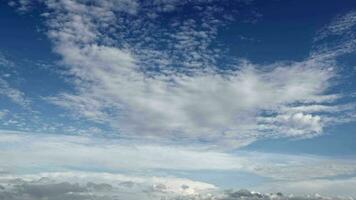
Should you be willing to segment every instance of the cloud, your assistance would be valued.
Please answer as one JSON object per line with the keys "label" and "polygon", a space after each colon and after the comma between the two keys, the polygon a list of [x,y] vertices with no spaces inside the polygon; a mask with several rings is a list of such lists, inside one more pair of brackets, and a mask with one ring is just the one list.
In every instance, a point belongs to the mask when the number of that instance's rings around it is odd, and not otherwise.
{"label": "cloud", "polygon": [[[182,18],[167,18],[167,29],[159,25],[165,12],[180,12],[187,3],[163,2],[153,5],[149,18],[147,11],[148,4],[132,1],[119,1],[119,2],[107,0],[92,4],[74,1],[43,1],[52,15],[47,16],[48,36],[53,42],[55,52],[62,56],[62,63],[67,66],[66,74],[70,75],[76,92],[72,93],[62,93],[46,99],[52,103],[71,110],[75,117],[80,117],[109,126],[127,137],[145,137],[152,140],[201,141],[226,147],[241,147],[261,138],[296,137],[307,138],[322,134],[324,127],[333,125],[331,112],[323,107],[327,104],[338,109],[337,99],[342,96],[328,92],[333,80],[337,75],[337,71],[331,69],[336,66],[333,58],[325,59],[320,53],[299,62],[278,62],[267,66],[263,66],[243,60],[235,65],[233,70],[222,70],[217,61],[223,53],[221,49],[210,47],[216,39],[219,28],[230,22],[218,17],[217,13],[226,13],[223,8],[209,3],[197,2],[195,7],[197,16],[189,16]],[[307,111],[295,111],[297,105],[299,108],[309,106],[324,112],[311,114]],[[159,8],[168,4],[170,9]]]}
{"label": "cloud", "polygon": [[[194,143],[198,141],[226,148],[237,148],[263,138],[278,138],[289,137],[308,138],[323,134],[323,129],[346,120],[339,119],[350,117],[344,114],[354,108],[337,102],[343,95],[330,92],[338,75],[337,64],[334,55],[326,58],[325,53],[315,50],[311,52],[311,56],[299,61],[278,62],[268,65],[259,65],[243,59],[231,66],[218,61],[225,56],[226,50],[216,45],[219,30],[233,21],[237,10],[231,9],[225,10],[223,4],[201,1],[161,1],[143,2],[122,0],[118,1],[108,0],[98,2],[74,1],[40,1],[45,7],[43,17],[48,28],[47,35],[52,40],[54,51],[62,57],[61,63],[67,67],[64,73],[75,88],[75,92],[64,92],[44,99],[69,110],[76,119],[81,118],[110,127],[122,136],[135,138],[144,136],[147,140],[158,141],[167,140]],[[178,15],[166,18],[168,12],[184,12],[190,8],[194,15]],[[334,28],[327,28],[320,35],[328,35]],[[12,99],[20,99],[21,93],[13,92]],[[237,7],[247,4],[239,2]],[[347,31],[352,25],[341,30]]]}
{"label": "cloud", "polygon": [[[320,40],[333,35],[338,35],[338,36],[342,35],[347,32],[348,33],[352,32],[353,29],[356,23],[356,11],[350,11],[345,14],[339,16],[332,20],[332,22],[323,28],[320,32],[318,36],[315,40]],[[350,37],[350,34],[349,36],[346,37]]]}
{"label": "cloud", "polygon": [[0,176],[0,184],[3,185],[0,190],[0,198],[8,200],[27,200],[44,199],[53,200],[66,199],[70,200],[93,199],[107,200],[122,199],[155,199],[168,198],[174,196],[180,196],[193,195],[210,190],[215,189],[215,186],[206,183],[193,181],[188,179],[184,179],[171,177],[140,177],[128,176],[119,174],[99,173],[68,172],[64,173],[47,173],[17,176],[9,175],[4,175]]}
{"label": "cloud", "polygon": [[[216,187],[211,184],[172,177],[151,177],[135,175],[150,172],[211,170],[249,173],[268,179],[265,188],[269,186],[292,192],[303,190],[302,185],[311,186],[308,192],[323,191],[331,195],[340,187],[344,187],[343,193],[353,195],[352,188],[342,183],[353,185],[354,178],[333,180],[342,176],[352,176],[356,173],[355,161],[313,156],[298,156],[239,151],[232,153],[221,150],[225,148],[237,148],[263,138],[309,138],[322,134],[324,129],[344,120],[345,113],[355,109],[353,104],[341,104],[342,94],[331,92],[338,76],[336,57],[352,50],[345,41],[353,41],[351,37],[343,38],[342,42],[337,44],[338,51],[332,51],[334,43],[324,46],[318,43],[333,35],[338,37],[350,32],[354,25],[353,13],[337,19],[315,41],[315,48],[305,60],[278,62],[267,65],[260,65],[241,58],[232,65],[221,63],[221,59],[231,59],[225,57],[227,50],[218,44],[219,30],[234,20],[235,12],[227,12],[221,4],[214,5],[214,1],[149,1],[107,0],[99,1],[41,0],[40,12],[48,29],[47,34],[53,45],[54,52],[61,56],[61,64],[67,68],[62,72],[75,90],[44,98],[49,102],[67,109],[74,115],[75,119],[82,118],[108,126],[116,131],[117,136],[97,135],[81,135],[83,131],[74,136],[0,131],[0,168],[2,173],[0,177],[0,197],[7,199],[108,199],[159,199],[165,198],[195,199],[328,199],[319,197],[292,197],[275,194],[263,194],[246,191],[209,192]],[[6,79],[0,78],[0,94],[23,106],[30,104],[24,93],[12,87]],[[11,1],[10,5],[30,9],[30,1]],[[130,172],[125,175],[112,173],[89,173],[85,170],[94,171],[119,171]],[[169,17],[174,12],[196,13],[194,15],[181,15]],[[53,172],[32,175],[44,169]],[[64,173],[56,173],[53,171],[70,171],[74,169],[79,171]],[[6,117],[8,112],[1,111],[0,116]],[[0,65],[7,62],[0,56]],[[29,175],[17,175],[25,170]],[[78,129],[61,126],[65,129]]]}
{"label": "cloud", "polygon": [[22,91],[19,90],[10,86],[8,82],[0,77],[0,96],[6,97],[12,101],[12,102],[21,106],[25,108],[29,108],[30,104],[30,102]]}
{"label": "cloud", "polygon": [[129,200],[134,199],[149,199],[156,200],[160,199],[181,200],[259,200],[328,200],[332,199],[337,200],[350,200],[353,198],[331,197],[324,197],[318,194],[301,196],[287,195],[280,193],[266,193],[252,192],[248,190],[220,190],[211,185],[205,183],[192,181],[187,179],[151,177],[131,177],[118,174],[84,173],[80,173],[76,172],[72,173],[55,173],[17,176],[0,176],[0,183],[3,185],[0,189],[0,197],[7,200],[33,200],[37,199],[60,200],[76,200],[93,199],[104,200],[125,199]]}
{"label": "cloud", "polygon": [[22,0],[14,1],[10,0],[12,1],[8,1],[8,5],[11,7],[17,8],[15,9],[21,13],[25,13],[32,9],[33,4],[35,1],[26,0]]}
{"label": "cloud", "polygon": [[[261,191],[270,191],[279,190],[288,193],[293,192],[291,193],[298,194],[315,193],[316,190],[319,194],[335,196],[354,197],[356,196],[356,192],[352,189],[356,181],[355,177],[350,178],[338,178],[330,180],[331,179],[320,179],[308,180],[292,182],[278,182],[267,184],[261,187],[257,188]],[[333,199],[335,198],[330,198]]]}
{"label": "cloud", "polygon": [[[98,137],[72,136],[46,135],[42,134],[36,135],[32,134],[10,133],[6,130],[7,134],[1,134],[0,140],[2,152],[0,154],[8,162],[1,162],[1,166],[7,167],[9,170],[16,166],[21,166],[30,170],[35,169],[44,165],[60,169],[83,168],[89,167],[112,171],[116,169],[125,170],[136,170],[140,171],[148,169],[185,170],[202,170],[204,169],[217,170],[239,169],[244,161],[238,158],[234,158],[224,153],[211,151],[205,149],[190,147],[192,148],[164,145],[151,145],[136,141],[136,143],[129,140],[112,139],[111,141]],[[16,148],[19,146],[23,148]]]}
{"label": "cloud", "polygon": [[332,178],[338,176],[351,176],[356,173],[356,164],[353,160],[311,156],[301,156],[255,152],[248,152],[240,151],[233,153],[229,153],[208,149],[204,146],[196,145],[194,146],[166,144],[168,145],[156,144],[147,144],[147,142],[111,138],[110,140],[101,137],[93,136],[67,136],[63,135],[23,133],[19,132],[2,131],[0,135],[0,157],[3,159],[0,162],[0,169],[16,174],[21,171],[36,172],[43,169],[55,171],[70,170],[75,169],[79,170],[114,171],[125,171],[129,173],[142,173],[148,171],[156,172],[169,171],[228,171],[232,173],[247,173],[277,181],[297,181],[308,180],[318,178]]}
{"label": "cloud", "polygon": [[[215,200],[329,200],[333,199],[334,200],[351,199],[353,198],[347,197],[324,197],[318,194],[301,196],[288,195],[286,196],[279,192],[277,193],[270,193],[262,194],[264,193],[255,192],[243,189],[239,190],[229,190],[218,193],[217,194],[203,195],[199,197],[191,197],[181,198],[183,199],[190,200],[188,199],[195,200],[210,200],[214,199]],[[182,199],[180,198],[174,198],[177,199]]]}
{"label": "cloud", "polygon": [[16,88],[12,87],[8,80],[7,79],[12,75],[6,70],[13,68],[15,65],[15,63],[9,59],[0,51],[0,72],[2,73],[0,77],[0,97],[5,97],[7,98],[14,103],[19,105],[25,108],[29,108],[30,102],[29,100],[22,91]]}
{"label": "cloud", "polygon": [[338,56],[354,52],[356,41],[356,36],[354,32],[356,27],[356,10],[352,10],[348,12],[335,18],[327,25],[322,29],[319,32],[314,39],[314,46],[312,54],[321,54],[325,58]]}
{"label": "cloud", "polygon": [[3,67],[10,67],[14,66],[14,63],[8,59],[7,59],[5,55],[0,51],[0,66]]}

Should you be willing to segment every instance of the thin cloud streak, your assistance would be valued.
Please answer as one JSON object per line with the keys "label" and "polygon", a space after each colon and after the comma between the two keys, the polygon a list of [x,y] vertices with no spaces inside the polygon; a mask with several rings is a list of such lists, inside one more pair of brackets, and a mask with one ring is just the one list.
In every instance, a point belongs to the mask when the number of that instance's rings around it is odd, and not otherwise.
{"label": "thin cloud streak", "polygon": [[68,136],[48,134],[37,134],[2,131],[0,138],[1,156],[4,162],[0,162],[0,167],[5,171],[10,171],[13,173],[18,173],[22,170],[31,171],[35,171],[44,167],[51,170],[90,169],[99,169],[102,171],[109,171],[122,170],[132,172],[141,172],[147,170],[158,170],[195,171],[199,170],[226,171],[247,172],[260,176],[282,181],[292,181],[307,180],[315,178],[327,178],[345,175],[352,175],[356,173],[356,163],[351,160],[345,160],[314,156],[301,156],[255,152],[249,152],[239,151],[233,154],[219,151],[210,150],[203,146],[183,146],[142,143],[113,138],[110,140],[103,138],[92,136]]}

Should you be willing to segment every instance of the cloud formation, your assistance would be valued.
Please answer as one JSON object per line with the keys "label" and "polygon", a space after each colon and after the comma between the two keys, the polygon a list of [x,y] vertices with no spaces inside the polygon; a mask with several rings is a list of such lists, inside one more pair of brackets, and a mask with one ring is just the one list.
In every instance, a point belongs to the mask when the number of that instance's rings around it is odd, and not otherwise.
{"label": "cloud formation", "polygon": [[9,59],[0,51],[0,74],[1,72],[0,79],[0,98],[4,97],[8,99],[12,102],[16,104],[26,108],[26,107],[29,108],[30,102],[22,91],[12,86],[11,85],[8,80],[11,75],[12,74],[6,73],[6,69],[13,68],[16,64]]}
{"label": "cloud formation", "polygon": [[12,175],[0,175],[0,197],[5,200],[35,200],[39,199],[58,200],[80,200],[91,199],[104,200],[125,199],[129,200],[140,199],[156,199],[169,198],[175,196],[179,196],[196,195],[203,192],[215,189],[213,185],[201,182],[192,181],[188,179],[169,177],[164,178],[160,177],[135,177],[118,174],[98,173],[68,172],[64,173],[53,173],[16,176]]}
{"label": "cloud formation", "polygon": [[[189,199],[199,200],[278,199],[282,200],[303,199],[333,199],[316,195],[303,197],[285,196],[281,194],[263,194],[246,190],[236,191],[220,191],[213,184],[174,177],[157,177],[136,175],[149,172],[180,171],[225,171],[247,173],[268,180],[259,188],[263,191],[282,189],[291,193],[320,191],[328,195],[340,194],[353,195],[354,176],[356,172],[356,161],[305,155],[301,156],[237,151],[233,153],[221,150],[241,147],[260,139],[281,138],[308,138],[320,135],[325,128],[353,119],[349,113],[355,109],[355,104],[344,101],[344,94],[332,92],[339,75],[338,56],[353,52],[355,41],[354,33],[355,13],[351,12],[337,18],[317,34],[310,55],[298,61],[279,61],[269,64],[257,64],[243,58],[229,58],[227,49],[218,38],[224,27],[237,19],[239,5],[249,6],[249,1],[187,1],[85,0],[43,0],[33,1],[10,1],[9,5],[23,12],[38,8],[46,28],[45,32],[52,43],[54,52],[61,57],[60,64],[66,68],[60,72],[75,89],[44,98],[48,102],[70,110],[74,119],[85,119],[111,128],[117,135],[84,135],[73,127],[57,126],[74,130],[78,136],[39,134],[28,132],[0,131],[0,198],[11,200],[120,199]],[[29,103],[23,92],[12,87],[5,77],[0,77],[0,95],[25,108]],[[0,53],[0,66],[12,64]],[[0,119],[6,118],[12,113],[8,110],[0,110]],[[84,172],[91,171],[123,171],[127,174]],[[102,133],[94,128],[85,132]],[[226,10],[227,6],[238,10]],[[186,13],[181,16],[172,13]],[[70,172],[75,168],[81,171]],[[50,173],[35,174],[45,171]],[[331,41],[335,37],[340,39]]]}
{"label": "cloud formation", "polygon": [[157,172],[168,171],[188,171],[192,172],[201,171],[227,171],[239,173],[249,173],[253,175],[270,179],[272,181],[308,181],[314,179],[326,179],[341,176],[353,176],[356,172],[356,163],[352,160],[313,156],[302,156],[266,153],[258,152],[246,152],[240,151],[233,153],[210,150],[205,147],[199,146],[187,146],[146,144],[141,142],[121,139],[114,139],[108,140],[104,138],[89,136],[66,136],[13,132],[3,131],[0,135],[0,155],[2,159],[0,162],[0,168],[13,174],[23,171],[36,172],[45,169],[53,171],[63,171],[75,169],[82,170],[93,170],[106,172],[119,171],[125,171],[129,173],[143,173],[147,171]]}
{"label": "cloud formation", "polygon": [[30,101],[26,98],[24,93],[21,91],[17,89],[10,86],[8,82],[0,77],[0,96],[4,96],[11,100],[14,103],[19,105],[23,107],[29,107],[30,103]]}
{"label": "cloud formation", "polygon": [[[267,192],[272,191],[278,190],[287,193],[300,194],[298,195],[306,194],[310,193],[311,195],[317,191],[317,193],[329,196],[335,196],[329,199],[333,199],[337,196],[351,197],[355,197],[356,195],[355,191],[350,188],[353,188],[356,181],[355,177],[351,177],[349,178],[345,178],[337,179],[339,178],[331,179],[318,179],[306,180],[290,182],[273,182],[265,185],[261,187],[257,187],[256,190]],[[348,198],[351,199],[353,198]]]}
{"label": "cloud formation", "polygon": [[197,197],[197,196],[176,197],[172,199],[179,200],[332,200],[330,199],[337,200],[342,200],[351,199],[353,198],[341,197],[325,197],[317,194],[301,196],[289,195],[286,196],[279,192],[275,193],[267,193],[265,194],[257,192],[252,192],[248,190],[242,189],[240,190],[229,190],[221,192],[216,194],[202,195]]}
{"label": "cloud formation", "polygon": [[[224,54],[224,50],[218,47],[216,38],[219,29],[234,20],[233,15],[224,9],[227,4],[201,1],[192,2],[186,1],[174,1],[146,2],[121,0],[117,1],[108,0],[97,2],[60,0],[62,1],[39,1],[48,9],[42,10],[48,29],[48,37],[52,40],[55,52],[62,56],[62,63],[68,68],[64,73],[70,76],[76,92],[65,92],[46,99],[52,103],[70,109],[75,117],[81,117],[99,123],[107,124],[122,135],[129,137],[145,137],[152,140],[159,139],[187,141],[193,142],[200,141],[227,147],[240,147],[262,138],[296,137],[305,138],[320,135],[325,127],[333,124],[336,113],[323,108],[328,107],[340,110],[336,101],[343,96],[329,92],[337,73],[334,57],[325,58],[322,54],[317,53],[301,61],[279,62],[265,66],[258,65],[242,59],[227,70],[223,70],[224,66],[218,61]],[[192,9],[198,14],[173,17],[165,16],[171,12],[183,12],[186,9]],[[167,29],[159,24],[166,23]]]}
{"label": "cloud formation", "polygon": [[186,179],[170,178],[148,177],[131,177],[115,174],[83,173],[52,173],[50,174],[44,174],[21,176],[16,177],[12,176],[0,176],[0,198],[7,200],[35,200],[39,199],[56,200],[83,200],[87,199],[106,200],[125,199],[129,200],[134,199],[141,199],[160,200],[164,199],[171,200],[332,200],[352,200],[352,198],[340,197],[324,197],[317,194],[305,196],[285,195],[281,193],[265,193],[251,192],[248,190],[220,190],[211,185],[200,182],[196,182]]}

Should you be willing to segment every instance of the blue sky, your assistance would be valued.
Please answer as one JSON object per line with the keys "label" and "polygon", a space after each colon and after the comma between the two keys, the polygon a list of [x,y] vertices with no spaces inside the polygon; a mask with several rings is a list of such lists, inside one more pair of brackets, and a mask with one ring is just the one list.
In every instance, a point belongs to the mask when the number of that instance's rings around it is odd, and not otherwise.
{"label": "blue sky", "polygon": [[[157,199],[178,197],[208,199],[209,195],[219,199],[233,198],[235,190],[244,188],[265,193],[276,192],[298,195],[318,194],[328,196],[356,197],[352,184],[356,184],[356,134],[356,63],[355,56],[356,34],[356,3],[352,1],[244,1],[191,1],[161,0],[144,1],[116,0],[40,0],[3,1],[0,6],[0,173],[0,185],[9,185],[41,187],[69,187],[79,183],[78,190],[97,192],[92,198],[112,200],[114,191],[126,199]],[[5,187],[0,194],[9,199],[40,198],[54,199],[63,194],[39,196],[27,187],[24,193]],[[98,191],[87,184],[92,181],[96,184],[110,184],[111,191]],[[82,199],[89,198],[86,194],[80,197],[65,197]],[[135,187],[123,187],[131,182]],[[16,178],[24,182],[13,183]],[[230,187],[234,190],[222,192]]]}

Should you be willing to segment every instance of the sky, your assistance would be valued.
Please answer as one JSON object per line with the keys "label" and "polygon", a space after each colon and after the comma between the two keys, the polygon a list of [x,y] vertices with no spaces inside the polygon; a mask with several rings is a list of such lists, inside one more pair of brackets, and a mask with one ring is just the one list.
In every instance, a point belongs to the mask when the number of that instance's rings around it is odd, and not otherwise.
{"label": "sky", "polygon": [[0,7],[0,200],[87,200],[149,199],[156,200],[205,200],[274,199],[281,200],[356,199],[356,132],[356,2],[351,0],[338,1],[334,0],[284,0],[21,0],[2,0]]}

